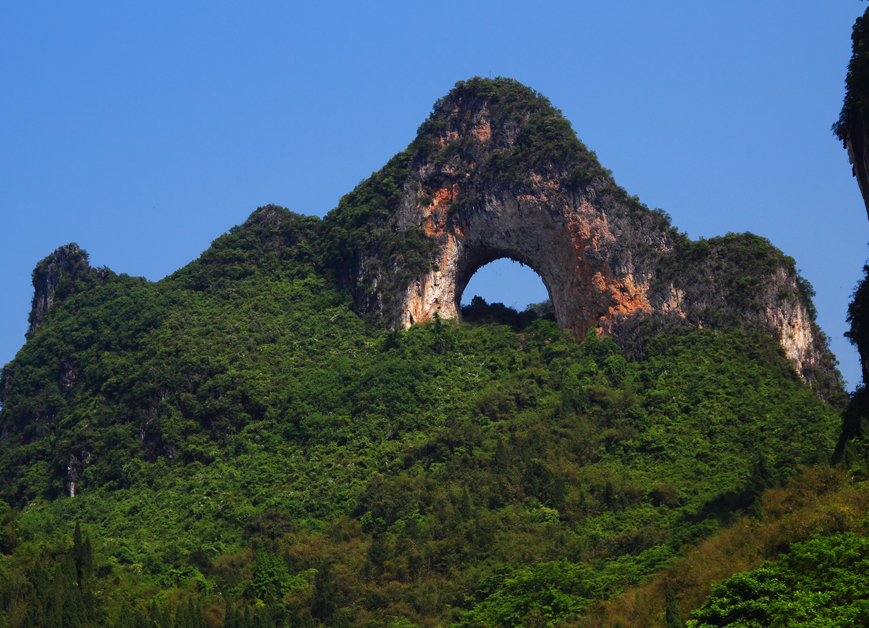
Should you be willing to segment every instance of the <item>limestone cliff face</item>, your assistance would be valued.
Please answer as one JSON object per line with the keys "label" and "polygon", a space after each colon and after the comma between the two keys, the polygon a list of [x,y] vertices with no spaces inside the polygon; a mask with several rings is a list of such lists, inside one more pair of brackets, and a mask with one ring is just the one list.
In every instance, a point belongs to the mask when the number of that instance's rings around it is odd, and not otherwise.
{"label": "limestone cliff face", "polygon": [[30,326],[27,334],[32,334],[41,324],[52,304],[63,299],[77,291],[77,282],[91,280],[104,281],[105,271],[91,268],[88,262],[87,253],[74,242],[57,249],[37,265],[32,274],[34,293],[29,321]]}
{"label": "limestone cliff face", "polygon": [[[462,293],[477,269],[504,256],[528,265],[540,275],[549,292],[557,320],[580,337],[593,328],[616,338],[628,351],[639,350],[650,326],[656,329],[685,325],[709,327],[736,326],[769,330],[779,339],[785,352],[806,380],[816,378],[816,369],[830,371],[828,351],[814,323],[810,303],[800,289],[793,263],[765,240],[749,234],[693,243],[672,228],[664,212],[652,211],[624,192],[576,137],[567,121],[542,97],[513,81],[476,79],[458,84],[436,107],[408,150],[360,187],[387,192],[348,195],[332,217],[334,229],[356,229],[344,240],[355,249],[344,274],[355,293],[357,311],[397,328],[440,318],[459,318]],[[417,233],[417,241],[436,245],[419,253],[427,263],[407,267],[407,248],[398,254],[391,240]],[[363,199],[383,199],[380,208],[362,204]]]}
{"label": "limestone cliff face", "polygon": [[564,183],[565,173],[554,170],[529,173],[527,180],[517,185],[508,179],[486,182],[488,168],[477,165],[499,149],[498,140],[509,147],[509,128],[492,128],[484,105],[478,110],[468,112],[468,120],[456,119],[458,130],[446,129],[445,143],[453,136],[472,137],[474,142],[465,161],[457,156],[440,165],[430,159],[414,165],[418,188],[411,187],[397,214],[397,227],[419,226],[440,245],[433,269],[408,284],[393,315],[395,324],[403,326],[432,319],[435,312],[446,319],[459,316],[461,295],[472,276],[482,265],[506,256],[529,266],[542,276],[550,294],[557,318],[579,334],[617,314],[649,309],[646,293],[653,269],[637,264],[632,251],[639,242],[653,250],[663,250],[672,245],[666,229],[655,228],[653,217],[631,221],[627,215],[607,213],[605,199],[598,199],[598,184],[577,190]]}
{"label": "limestone cliff face", "polygon": [[614,337],[630,352],[642,347],[642,339],[636,331],[644,326],[658,332],[686,325],[709,328],[739,327],[744,329],[770,332],[780,343],[785,354],[805,381],[831,392],[837,381],[834,361],[826,345],[826,338],[816,324],[810,298],[813,293],[810,286],[798,276],[792,259],[783,255],[763,238],[749,234],[730,234],[724,237],[699,242],[679,241],[674,249],[658,259],[658,275],[650,291],[651,310],[647,315],[622,318],[611,327]]}
{"label": "limestone cliff face", "polygon": [[[34,292],[29,320],[28,340],[42,324],[51,307],[85,288],[92,283],[104,284],[110,274],[110,270],[93,268],[89,265],[87,253],[74,242],[60,247],[38,263],[32,274]],[[71,387],[77,376],[77,368],[74,360],[67,356],[60,356],[58,379],[59,389],[65,391]],[[14,379],[14,362],[5,365],[0,373],[0,404],[4,404],[9,397]]]}
{"label": "limestone cliff face", "polygon": [[[382,260],[384,250],[377,246],[358,252],[354,279],[366,288],[357,292],[357,306],[362,313],[377,312],[389,325],[405,327],[432,319],[435,313],[445,318],[459,317],[461,293],[476,270],[497,258],[508,257],[532,267],[543,278],[554,304],[556,316],[578,334],[619,314],[650,310],[646,292],[653,277],[655,252],[673,248],[667,220],[635,203],[617,201],[621,193],[591,153],[575,137],[568,123],[543,99],[534,95],[523,107],[513,108],[512,94],[499,93],[497,82],[477,80],[458,86],[437,108],[409,152],[407,171],[389,221],[392,231],[420,230],[438,245],[427,269],[398,286],[398,295],[391,307],[385,307],[381,286],[392,286],[399,267]],[[518,85],[521,99],[532,91]],[[507,84],[504,93],[517,85]],[[372,278],[370,268],[379,269]]]}

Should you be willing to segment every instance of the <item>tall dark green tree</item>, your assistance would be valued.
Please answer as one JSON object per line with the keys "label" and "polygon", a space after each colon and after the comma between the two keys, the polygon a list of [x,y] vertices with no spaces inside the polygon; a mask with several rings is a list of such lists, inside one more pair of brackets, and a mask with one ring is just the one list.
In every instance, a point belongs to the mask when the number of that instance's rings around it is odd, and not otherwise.
{"label": "tall dark green tree", "polygon": [[468,521],[471,517],[472,511],[469,494],[466,486],[463,486],[458,507],[459,513],[463,521]]}
{"label": "tall dark green tree", "polygon": [[81,557],[81,573],[85,579],[89,579],[93,577],[94,567],[93,551],[90,533],[88,530],[85,535]]}
{"label": "tall dark green tree", "polygon": [[336,579],[332,571],[332,565],[328,562],[324,562],[315,577],[314,584],[315,589],[311,609],[311,613],[314,618],[326,623],[330,622],[334,613],[341,605],[341,593]]}
{"label": "tall dark green tree", "polygon": [[665,622],[666,628],[683,628],[684,626],[681,616],[681,611],[678,604],[674,590],[668,586],[665,592]]}
{"label": "tall dark green tree", "polygon": [[378,533],[373,538],[367,550],[367,569],[376,576],[382,575],[384,570],[383,565],[384,561],[389,558],[389,546],[386,533]]}
{"label": "tall dark green tree", "polygon": [[115,628],[140,628],[140,621],[141,613],[133,610],[127,601],[125,601],[122,606],[120,615],[118,621],[115,626]]}
{"label": "tall dark green tree", "polygon": [[45,628],[63,628],[63,611],[67,586],[66,579],[62,565],[58,563],[55,568],[54,575],[45,602]]}
{"label": "tall dark green tree", "polygon": [[35,589],[30,588],[26,600],[26,609],[22,628],[42,628],[46,625],[44,607],[42,602],[39,598]]}
{"label": "tall dark green tree", "polygon": [[253,628],[275,628],[275,624],[266,608],[258,607],[255,612],[253,622]]}
{"label": "tall dark green tree", "polygon": [[151,626],[154,628],[173,628],[173,623],[167,609],[163,609],[157,604],[155,600],[153,600],[149,606],[148,618]]}
{"label": "tall dark green tree", "polygon": [[33,591],[34,597],[44,604],[47,597],[51,582],[50,576],[40,561],[36,563],[30,574],[29,579],[34,589]]}
{"label": "tall dark green tree", "polygon": [[76,521],[73,537],[73,557],[77,573],[77,578],[81,579],[82,573],[82,565],[84,549],[84,543],[80,523]]}

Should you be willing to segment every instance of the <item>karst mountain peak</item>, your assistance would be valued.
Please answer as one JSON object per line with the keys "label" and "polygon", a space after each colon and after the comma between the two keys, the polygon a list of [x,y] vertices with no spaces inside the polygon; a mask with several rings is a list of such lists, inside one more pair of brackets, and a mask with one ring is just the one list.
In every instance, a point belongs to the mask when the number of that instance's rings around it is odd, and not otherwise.
{"label": "karst mountain peak", "polygon": [[[796,272],[795,263],[761,236],[745,233],[692,241],[674,227],[665,211],[649,208],[627,193],[580,140],[568,120],[545,97],[511,78],[474,78],[460,82],[436,104],[408,147],[349,193],[322,219],[289,220],[306,226],[306,237],[316,237],[316,263],[333,272],[337,282],[351,293],[356,313],[377,325],[403,329],[436,319],[461,319],[461,295],[476,270],[497,259],[509,258],[533,268],[549,292],[556,320],[580,339],[591,329],[614,338],[629,355],[640,356],[649,337],[680,327],[713,328],[739,327],[772,333],[801,377],[826,391],[838,388],[834,360],[815,321],[811,287]],[[34,304],[30,325],[38,325],[53,301],[61,276],[67,274],[64,290],[74,292],[74,277],[103,281],[102,272],[83,273],[87,263],[73,243],[43,260],[34,272]],[[265,225],[278,239],[288,223],[285,211],[272,205],[256,211],[238,230]]]}
{"label": "karst mountain peak", "polygon": [[[794,261],[761,236],[745,233],[691,241],[666,215],[625,192],[548,99],[513,79],[462,80],[434,106],[404,149],[347,194],[321,219],[274,205],[259,207],[183,268],[156,282],[93,266],[77,242],[61,246],[35,266],[28,342],[0,374],[0,541],[7,576],[0,585],[0,624],[13,626],[274,628],[580,625],[660,625],[701,606],[713,584],[796,547],[822,529],[865,530],[865,491],[825,461],[855,459],[862,414],[842,423],[846,396],[812,304],[812,287],[797,273]],[[540,274],[552,306],[523,312],[478,299],[462,308],[462,296],[476,270],[500,257],[517,260]],[[867,546],[849,537],[820,542],[825,546]],[[745,545],[745,533],[768,541]]]}
{"label": "karst mountain peak", "polygon": [[731,326],[768,330],[776,336],[790,360],[806,381],[835,378],[823,335],[817,327],[808,284],[798,276],[793,261],[760,236],[739,233],[694,243],[672,226],[665,211],[650,209],[624,191],[575,133],[569,121],[544,96],[510,78],[475,78],[460,83],[436,104],[409,147],[343,199],[325,219],[326,234],[336,243],[334,261],[342,282],[352,290],[357,312],[395,329],[439,318],[461,318],[460,297],[472,276],[481,266],[500,258],[509,258],[530,266],[542,279],[549,293],[557,320],[579,337],[594,328],[617,339],[629,353],[641,354],[642,336],[681,326],[716,328]]}

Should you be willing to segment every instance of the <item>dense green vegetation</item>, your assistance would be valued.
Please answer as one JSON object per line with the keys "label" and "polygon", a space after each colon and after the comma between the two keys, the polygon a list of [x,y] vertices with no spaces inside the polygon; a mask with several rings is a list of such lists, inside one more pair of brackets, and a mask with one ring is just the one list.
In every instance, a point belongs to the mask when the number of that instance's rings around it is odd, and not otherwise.
{"label": "dense green vegetation", "polygon": [[708,602],[692,614],[686,625],[690,628],[708,628],[722,626],[789,626],[804,625],[847,628],[869,624],[869,592],[865,580],[869,564],[869,539],[850,535],[834,535],[796,544],[779,561],[762,565],[754,570],[737,574],[714,587]]}
{"label": "dense green vegetation", "polygon": [[[57,571],[57,589],[94,592],[82,625],[135,621],[136,612],[164,623],[328,625],[510,625],[567,620],[626,586],[639,583],[724,524],[735,510],[750,508],[764,488],[783,482],[801,465],[825,461],[838,437],[839,416],[801,382],[774,340],[759,333],[688,329],[652,340],[640,362],[628,360],[614,343],[593,333],[579,343],[551,320],[475,299],[463,324],[439,321],[405,331],[385,331],[358,319],[320,249],[322,222],[269,206],[218,240],[200,259],[159,283],[103,272],[104,283],[89,282],[54,306],[0,382],[8,391],[0,419],[6,443],[0,455],[4,499],[21,511],[8,513],[3,551],[13,558],[0,581],[1,604],[13,625],[24,625],[37,600],[45,606],[34,565]],[[75,580],[68,566],[76,552],[69,536],[77,522],[89,530],[95,550],[93,579]],[[76,496],[64,498],[74,481]]]}
{"label": "dense green vegetation", "polygon": [[[28,335],[28,343],[0,375],[0,628],[114,626],[176,628],[491,626],[589,625],[631,591],[655,585],[662,620],[674,626],[690,608],[678,583],[657,584],[703,546],[756,522],[795,520],[769,504],[786,490],[818,503],[833,489],[859,504],[863,494],[829,472],[828,459],[862,460],[862,413],[852,400],[842,436],[841,419],[828,388],[806,386],[771,336],[726,318],[732,308],[759,309],[755,297],[772,268],[794,273],[793,263],[762,238],[746,234],[693,242],[670,227],[666,213],[650,210],[620,189],[545,98],[510,79],[471,79],[449,105],[472,110],[475,99],[485,99],[494,120],[492,154],[476,153],[472,141],[439,141],[451,129],[441,100],[411,146],[354,190],[323,221],[268,205],[218,239],[199,259],[158,283],[86,266],[86,253],[61,271],[51,307]],[[623,203],[629,219],[665,229],[677,247],[661,271],[678,277],[684,289],[703,284],[707,270],[723,271],[722,296],[705,314],[714,328],[650,328],[630,356],[595,329],[579,340],[556,324],[549,303],[520,312],[476,298],[462,310],[464,323],[439,320],[396,332],[354,313],[354,304],[398,284],[428,268],[436,242],[422,230],[396,228],[401,193],[414,185],[423,204],[440,180],[419,175],[422,160],[460,176],[474,162],[479,176],[518,187],[537,171],[553,169],[571,190],[593,185],[603,201]],[[807,538],[782,524],[767,545],[779,551]],[[718,580],[774,556],[770,550],[749,560],[718,560],[732,568]],[[37,265],[33,279],[41,286],[59,272],[56,258]],[[867,532],[849,520],[848,526],[811,527],[815,532]],[[707,622],[708,608],[725,609],[717,598],[695,616]],[[515,142],[500,142],[512,127],[521,128]],[[860,464],[848,462],[853,481],[861,480]],[[811,287],[801,283],[802,299],[810,303]],[[827,542],[859,543],[857,536]]]}
{"label": "dense green vegetation", "polygon": [[[736,516],[729,526],[691,548],[650,579],[615,596],[609,601],[598,602],[579,622],[580,626],[598,628],[624,626],[647,628],[678,625],[672,616],[686,621],[691,611],[701,608],[707,601],[714,586],[737,574],[749,572],[763,564],[769,565],[798,544],[852,534],[864,540],[869,530],[866,514],[869,509],[869,482],[855,480],[843,471],[823,464],[802,471],[784,486],[768,489],[754,507]],[[826,574],[826,585],[838,589],[837,572],[833,570]],[[753,626],[814,625],[772,621],[764,621]],[[722,620],[718,625],[731,625]]]}
{"label": "dense green vegetation", "polygon": [[852,31],[852,57],[849,63],[845,83],[846,91],[843,106],[839,119],[833,126],[833,131],[839,139],[845,142],[855,121],[866,117],[867,98],[869,94],[869,10],[861,17],[857,18]]}

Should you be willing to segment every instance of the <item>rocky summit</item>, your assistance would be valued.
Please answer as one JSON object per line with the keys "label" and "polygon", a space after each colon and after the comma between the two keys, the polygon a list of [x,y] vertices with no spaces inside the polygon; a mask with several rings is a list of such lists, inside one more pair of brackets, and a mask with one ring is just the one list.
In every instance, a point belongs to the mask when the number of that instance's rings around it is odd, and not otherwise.
{"label": "rocky summit", "polygon": [[[440,318],[459,318],[462,294],[472,276],[483,265],[505,256],[532,267],[548,289],[557,321],[581,338],[592,328],[613,336],[626,351],[639,355],[644,336],[685,325],[708,328],[735,326],[772,332],[801,376],[825,389],[835,384],[834,370],[822,333],[815,324],[805,282],[798,277],[793,260],[756,235],[744,234],[693,242],[672,227],[665,212],[650,209],[625,192],[577,137],[569,122],[542,96],[511,79],[474,79],[461,82],[437,104],[410,147],[344,199],[324,222],[351,255],[342,261],[344,279],[353,289],[357,311],[399,328]],[[415,251],[396,246],[397,237],[406,242],[411,233]]]}
{"label": "rocky summit", "polygon": [[[407,148],[351,191],[322,219],[268,204],[215,240],[199,258],[157,283],[89,265],[87,252],[72,242],[36,264],[28,341],[0,377],[0,627],[218,628],[624,626],[675,626],[692,614],[693,626],[717,626],[745,581],[763,600],[782,587],[762,574],[776,573],[804,594],[798,608],[851,603],[853,577],[867,554],[865,412],[852,402],[844,423],[840,410],[848,402],[812,307],[812,288],[795,270],[795,262],[759,235],[735,234],[693,241],[673,227],[665,211],[649,208],[622,189],[546,98],[511,79],[460,81],[433,109]],[[479,299],[459,307],[470,278],[482,265],[504,256],[527,264],[542,277],[552,301],[521,312]],[[859,302],[854,302],[852,336],[867,337]],[[773,571],[745,571],[790,552]],[[815,561],[805,570],[805,557],[848,555],[849,561]],[[815,595],[817,582],[829,583],[832,594]]]}

